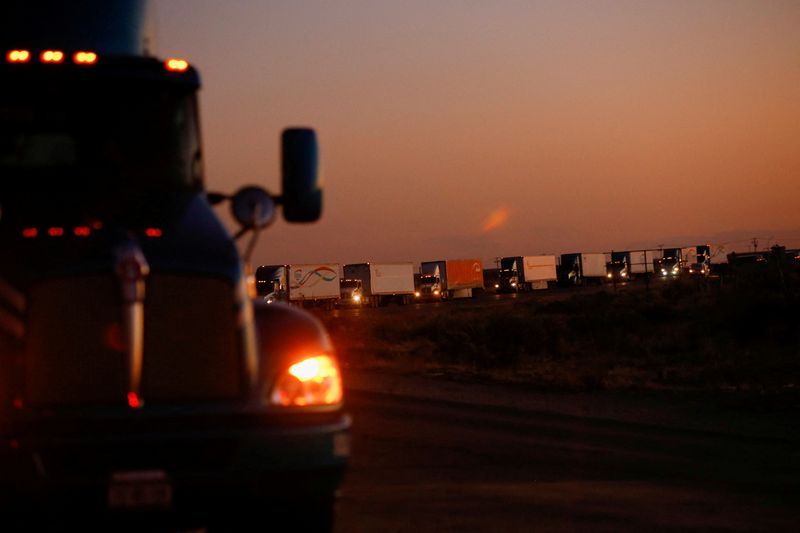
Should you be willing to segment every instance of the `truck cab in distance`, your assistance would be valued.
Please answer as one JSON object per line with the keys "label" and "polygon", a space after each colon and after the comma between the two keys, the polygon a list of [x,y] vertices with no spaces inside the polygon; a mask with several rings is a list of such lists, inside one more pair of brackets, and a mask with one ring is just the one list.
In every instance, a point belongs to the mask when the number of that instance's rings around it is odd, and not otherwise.
{"label": "truck cab in distance", "polygon": [[615,252],[611,251],[610,260],[607,264],[606,268],[607,272],[607,278],[614,282],[622,282],[632,280],[631,269],[631,256],[630,252]]}
{"label": "truck cab in distance", "polygon": [[365,303],[364,292],[362,281],[359,279],[349,279],[345,278],[340,280],[340,297],[339,306],[360,306]]}

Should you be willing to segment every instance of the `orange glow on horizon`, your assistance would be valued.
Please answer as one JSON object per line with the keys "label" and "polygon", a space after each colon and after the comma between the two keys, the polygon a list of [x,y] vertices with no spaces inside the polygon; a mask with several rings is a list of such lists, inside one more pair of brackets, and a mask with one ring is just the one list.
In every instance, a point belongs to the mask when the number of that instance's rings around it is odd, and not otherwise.
{"label": "orange glow on horizon", "polygon": [[487,233],[496,230],[505,225],[509,218],[511,213],[510,209],[506,207],[502,207],[494,210],[485,218],[482,227],[482,233]]}

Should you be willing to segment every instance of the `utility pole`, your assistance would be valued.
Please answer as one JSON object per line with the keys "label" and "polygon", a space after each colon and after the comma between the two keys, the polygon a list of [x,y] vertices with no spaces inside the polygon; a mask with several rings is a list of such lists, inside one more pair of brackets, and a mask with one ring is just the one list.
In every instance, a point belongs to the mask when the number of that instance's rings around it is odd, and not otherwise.
{"label": "utility pole", "polygon": [[751,242],[752,242],[754,250],[752,251],[757,252],[758,239],[757,237],[753,237]]}

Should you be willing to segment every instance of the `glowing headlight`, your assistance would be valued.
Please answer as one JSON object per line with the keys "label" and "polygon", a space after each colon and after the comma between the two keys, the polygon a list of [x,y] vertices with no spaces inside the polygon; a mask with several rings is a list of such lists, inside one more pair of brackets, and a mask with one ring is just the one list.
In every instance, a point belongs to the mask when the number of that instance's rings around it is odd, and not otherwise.
{"label": "glowing headlight", "polygon": [[441,292],[437,289],[438,290],[434,290],[433,293],[435,295],[439,295],[440,293]]}
{"label": "glowing headlight", "polygon": [[511,285],[512,287],[516,287],[517,285],[517,283],[516,282],[512,282]]}
{"label": "glowing headlight", "polygon": [[612,278],[612,274],[610,273],[608,273],[607,276],[607,278]]}
{"label": "glowing headlight", "polygon": [[499,284],[495,284],[494,287],[496,288],[500,288],[500,285]]}
{"label": "glowing headlight", "polygon": [[626,277],[627,275],[627,273],[626,272],[622,272],[621,275],[621,277]]}
{"label": "glowing headlight", "polygon": [[668,272],[664,269],[661,270],[662,275],[666,275],[667,273]]}
{"label": "glowing headlight", "polygon": [[356,294],[356,295],[353,296],[353,300],[357,303],[361,301],[361,296]]}
{"label": "glowing headlight", "polygon": [[415,291],[414,295],[416,296],[414,297],[420,297],[420,293],[419,291]]}
{"label": "glowing headlight", "polygon": [[341,378],[337,361],[333,356],[320,355],[304,359],[292,365],[279,376],[270,396],[270,400],[272,404],[283,406],[306,406],[335,405],[342,401],[343,394]]}

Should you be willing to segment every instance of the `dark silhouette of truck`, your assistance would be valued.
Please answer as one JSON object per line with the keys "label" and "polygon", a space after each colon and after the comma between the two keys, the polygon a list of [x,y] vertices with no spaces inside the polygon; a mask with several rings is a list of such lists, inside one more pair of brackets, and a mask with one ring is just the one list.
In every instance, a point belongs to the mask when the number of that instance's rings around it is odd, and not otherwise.
{"label": "dark silhouette of truck", "polygon": [[205,191],[197,102],[199,75],[184,59],[159,60],[149,53],[145,1],[5,2],[0,34],[0,250],[0,506],[4,530],[42,530],[54,525],[70,530],[86,530],[93,521],[135,520],[221,525],[228,530],[256,523],[273,528],[289,517],[297,530],[331,528],[335,493],[347,463],[350,420],[343,408],[341,375],[330,339],[318,321],[298,309],[254,302],[245,262],[211,206],[228,201],[241,228],[236,237],[255,237],[273,218],[279,204],[287,221],[310,222],[319,218],[322,196],[317,184],[318,153],[315,132],[303,128],[287,129],[282,136],[283,194],[271,195],[258,186],[246,186],[231,196]]}

